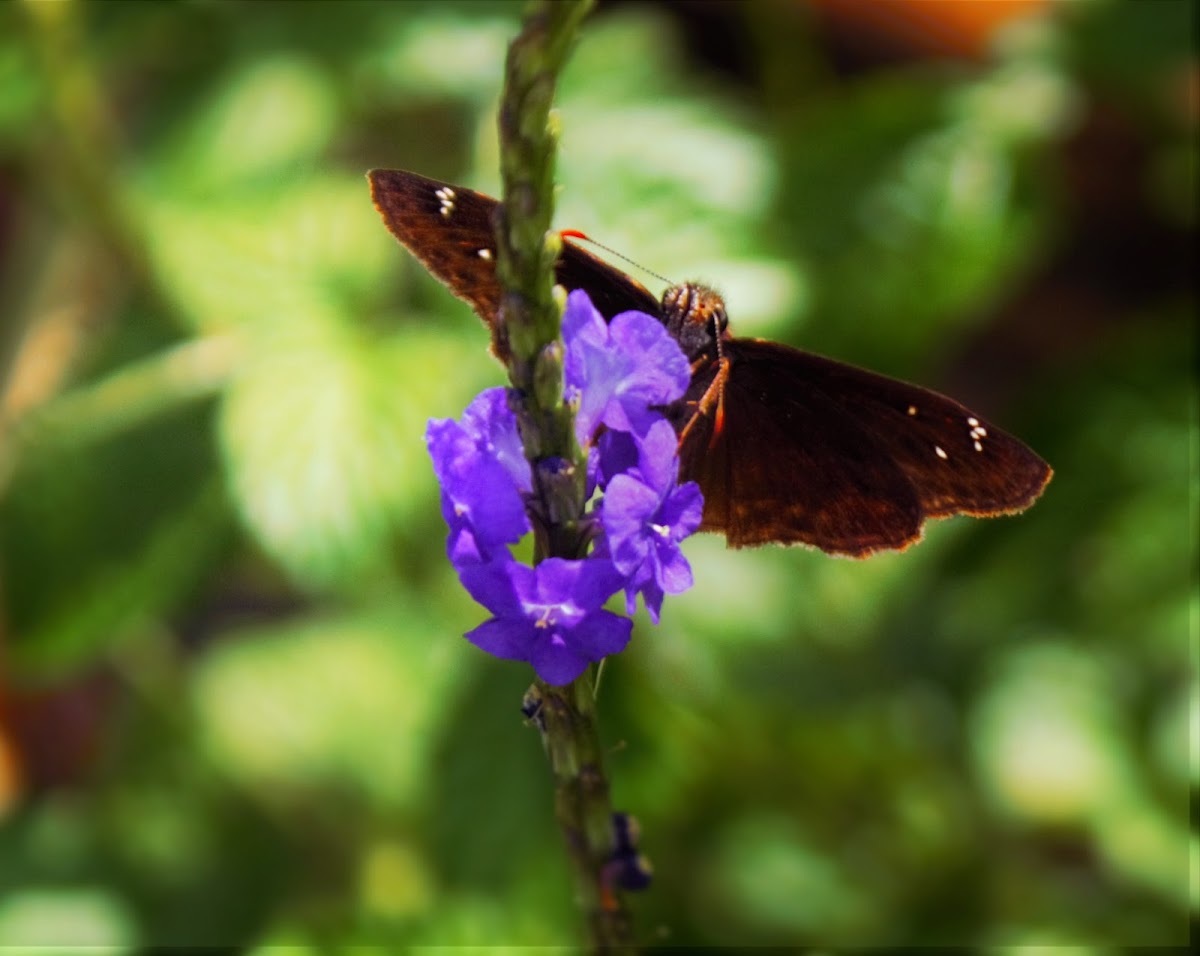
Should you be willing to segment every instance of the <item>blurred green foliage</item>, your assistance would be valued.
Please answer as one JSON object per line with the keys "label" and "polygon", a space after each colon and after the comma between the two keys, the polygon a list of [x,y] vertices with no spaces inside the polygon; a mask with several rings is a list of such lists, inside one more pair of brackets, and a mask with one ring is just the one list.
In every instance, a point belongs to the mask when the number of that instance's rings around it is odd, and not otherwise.
{"label": "blurred green foliage", "polygon": [[[540,744],[517,712],[530,672],[483,656],[458,636],[481,619],[445,565],[439,503],[421,438],[428,417],[455,416],[478,389],[502,380],[480,323],[391,241],[370,204],[363,172],[393,165],[495,191],[494,108],[518,5],[504,3],[8,4],[0,6],[0,621],[0,945],[227,945],[333,951],[354,945],[573,945],[578,932]],[[801,5],[729,5],[711,21],[678,6],[612,5],[589,22],[561,90],[560,222],[581,228],[667,276],[707,278],[725,290],[737,330],[786,340],[950,391],[1031,442],[1058,472],[1042,502],[1019,519],[938,522],[920,548],[859,563],[779,548],[733,554],[708,537],[690,547],[697,585],[606,668],[600,708],[617,805],[639,817],[658,882],[633,903],[643,939],[677,945],[978,946],[1181,944],[1200,903],[1200,843],[1188,820],[1198,792],[1194,288],[1196,57],[1190,4],[1092,2],[1010,26],[984,61],[848,58],[822,18]]]}

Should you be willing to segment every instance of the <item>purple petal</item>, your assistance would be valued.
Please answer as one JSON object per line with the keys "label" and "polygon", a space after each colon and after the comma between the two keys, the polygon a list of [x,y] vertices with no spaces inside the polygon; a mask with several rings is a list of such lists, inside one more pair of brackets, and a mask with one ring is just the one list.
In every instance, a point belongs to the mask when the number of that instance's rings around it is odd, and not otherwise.
{"label": "purple petal", "polygon": [[589,660],[577,654],[559,635],[555,634],[537,642],[529,659],[537,674],[549,684],[560,686],[575,680],[587,667]]}
{"label": "purple petal", "polygon": [[459,578],[464,587],[473,598],[497,617],[509,619],[525,619],[525,614],[521,597],[521,591],[532,587],[533,570],[507,556],[507,560],[496,560],[459,568]]}
{"label": "purple petal", "polygon": [[648,404],[666,404],[682,397],[690,382],[691,374],[690,365],[681,348],[659,320],[642,312],[631,311],[618,314],[609,324],[610,338],[613,347],[622,354],[636,357],[636,380],[628,384],[626,392],[639,396]]}
{"label": "purple petal", "polygon": [[673,488],[676,484],[678,473],[678,439],[674,429],[665,419],[660,418],[651,425],[644,436],[639,441],[638,469],[647,485],[662,494]]}
{"label": "purple petal", "polygon": [[576,437],[582,447],[590,444],[596,429],[602,424],[608,424],[615,395],[624,374],[624,358],[613,351],[608,343],[598,347],[583,345],[577,341],[568,346],[568,353],[578,356],[574,363],[581,381],[578,407],[576,411]]}
{"label": "purple petal", "polygon": [[563,318],[562,328],[566,350],[564,360],[564,377],[568,396],[577,395],[579,404],[576,410],[576,437],[581,446],[588,445],[611,393],[611,367],[616,356],[610,345],[607,324],[583,290],[575,290],[569,294]]}
{"label": "purple petal", "polygon": [[665,545],[658,550],[656,582],[665,593],[678,594],[689,589],[694,582],[689,562],[677,546]]}
{"label": "purple petal", "polygon": [[481,549],[485,550],[497,545],[515,542],[531,528],[522,497],[509,472],[497,461],[481,450],[463,427],[453,420],[431,420],[427,426],[426,439],[437,477],[443,491],[442,504],[444,518],[452,529],[469,524]]}
{"label": "purple petal", "polygon": [[601,436],[598,443],[600,465],[601,485],[605,485],[619,473],[637,469],[639,454],[637,441],[631,433],[607,430]]}
{"label": "purple petal", "polygon": [[465,523],[457,522],[451,524],[450,534],[447,539],[446,550],[447,556],[456,570],[488,560],[492,555],[488,550],[480,547],[473,532]]}
{"label": "purple petal", "polygon": [[535,570],[537,578],[537,599],[546,604],[559,604],[573,611],[590,612],[600,608],[609,597],[622,587],[622,579],[608,560],[594,558],[579,560],[551,558],[540,563]]}
{"label": "purple petal", "polygon": [[535,567],[536,583],[533,599],[550,602],[563,602],[568,599],[585,562],[581,560],[572,560],[560,558],[548,558]]}
{"label": "purple petal", "polygon": [[700,526],[703,514],[703,497],[698,485],[694,482],[689,482],[676,488],[668,497],[659,512],[659,523],[671,528],[673,541],[679,541],[693,534]]}
{"label": "purple petal", "polygon": [[453,474],[461,462],[474,454],[475,450],[474,442],[458,422],[451,419],[432,419],[428,421],[425,439],[439,484],[445,485],[447,477]]}
{"label": "purple petal", "polygon": [[629,574],[641,563],[649,552],[652,532],[647,528],[659,505],[659,494],[631,475],[618,475],[609,483],[601,508],[601,518],[609,543],[614,565],[624,574]]}
{"label": "purple petal", "polygon": [[561,685],[575,679],[586,668],[587,664],[624,649],[631,637],[632,621],[602,610],[588,615],[574,628],[543,631],[534,648],[530,660],[538,674],[549,683]]}
{"label": "purple petal", "polygon": [[622,312],[607,326],[580,290],[569,297],[563,325],[566,344],[566,380],[570,393],[579,393],[575,432],[581,445],[588,444],[600,423],[617,430],[644,432],[658,415],[647,406],[668,403],[682,395],[690,379],[690,366],[682,351],[657,318],[640,312]]}
{"label": "purple petal", "polygon": [[473,438],[479,448],[486,452],[503,466],[520,490],[528,492],[532,489],[530,466],[526,458],[517,426],[516,417],[508,404],[508,389],[497,387],[482,391],[464,412],[462,421],[464,430]]}
{"label": "purple petal", "polygon": [[585,498],[590,499],[597,487],[607,483],[607,478],[603,472],[602,459],[596,447],[590,447],[586,449],[587,459],[587,473]]}
{"label": "purple petal", "polygon": [[514,660],[529,660],[537,637],[536,628],[528,622],[504,618],[492,618],[464,635],[467,640],[486,652],[498,658]]}
{"label": "purple petal", "polygon": [[594,660],[622,651],[627,645],[631,637],[632,621],[605,610],[600,610],[590,615],[582,622],[567,633],[566,639],[578,652]]}
{"label": "purple petal", "polygon": [[[573,341],[588,342],[598,345],[606,345],[608,337],[607,324],[601,314],[595,308],[586,292],[580,288],[569,293],[562,320],[562,329],[564,341],[568,343]],[[572,381],[569,373],[567,379],[568,383],[577,387],[582,387],[582,382],[578,380]],[[568,362],[571,357],[568,350]]]}
{"label": "purple petal", "polygon": [[657,625],[660,619],[661,608],[664,600],[664,592],[651,574],[635,591],[629,594],[629,598],[633,601],[635,593],[641,593],[647,612],[653,623]]}
{"label": "purple petal", "polygon": [[459,486],[456,507],[465,509],[465,515],[474,528],[477,539],[486,546],[515,543],[531,528],[523,500],[506,469],[497,462],[480,458],[470,474]]}
{"label": "purple petal", "polygon": [[619,537],[624,534],[641,533],[646,522],[654,517],[659,507],[660,495],[635,475],[621,474],[614,477],[606,490],[602,505],[602,514],[606,531],[613,537]]}

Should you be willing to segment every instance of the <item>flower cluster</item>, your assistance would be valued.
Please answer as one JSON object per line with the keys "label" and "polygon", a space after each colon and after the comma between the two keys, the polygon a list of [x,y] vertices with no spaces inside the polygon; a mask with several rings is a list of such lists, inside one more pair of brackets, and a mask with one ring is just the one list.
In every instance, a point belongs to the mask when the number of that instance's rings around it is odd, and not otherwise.
{"label": "flower cluster", "polygon": [[591,554],[580,560],[550,558],[533,567],[517,562],[509,549],[531,528],[526,506],[533,490],[533,476],[523,451],[506,389],[487,389],[472,402],[460,420],[431,420],[425,436],[441,489],[442,512],[450,529],[446,551],[466,590],[494,616],[464,636],[496,657],[529,661],[543,680],[558,685],[572,681],[591,663],[626,647],[633,623],[602,608],[609,597],[624,589],[630,615],[640,594],[653,621],[657,623],[665,593],[678,593],[692,586],[691,570],[679,543],[699,527],[704,502],[695,482],[678,486],[677,435],[657,408],[682,398],[690,379],[689,363],[658,319],[640,312],[624,312],[606,323],[582,290],[570,293],[563,319],[565,395],[576,407],[576,438],[588,454],[589,487],[594,492],[587,517],[594,529]]}

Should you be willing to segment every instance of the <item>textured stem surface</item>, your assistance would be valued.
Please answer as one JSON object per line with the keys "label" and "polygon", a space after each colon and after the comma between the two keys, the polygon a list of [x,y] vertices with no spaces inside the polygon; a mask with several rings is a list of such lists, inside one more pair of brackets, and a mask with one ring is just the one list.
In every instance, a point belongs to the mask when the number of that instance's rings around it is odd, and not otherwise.
{"label": "textured stem surface", "polygon": [[[511,353],[510,377],[519,397],[516,412],[527,457],[533,466],[535,510],[535,561],[548,557],[583,558],[588,543],[582,519],[585,504],[586,460],[574,437],[572,409],[562,401],[561,305],[553,298],[554,266],[562,243],[551,227],[556,136],[549,115],[557,80],[578,27],[591,5],[590,0],[536,3],[509,49],[499,123],[504,201],[496,221],[498,274],[504,289],[500,322]],[[630,947],[630,922],[619,896],[603,882],[603,868],[612,851],[611,806],[595,715],[594,668],[566,687],[552,687],[540,681],[530,690],[540,707],[537,716],[556,787],[555,808],[565,840],[592,946],[596,951]]]}

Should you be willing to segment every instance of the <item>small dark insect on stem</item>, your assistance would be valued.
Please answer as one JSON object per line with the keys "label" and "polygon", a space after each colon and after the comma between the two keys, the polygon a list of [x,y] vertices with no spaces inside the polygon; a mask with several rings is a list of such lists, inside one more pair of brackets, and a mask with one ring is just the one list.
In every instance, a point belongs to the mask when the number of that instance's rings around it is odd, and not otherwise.
{"label": "small dark insect on stem", "polygon": [[[503,200],[496,220],[497,270],[504,291],[498,323],[511,355],[509,374],[517,396],[515,410],[526,454],[533,468],[536,523],[535,562],[548,557],[581,558],[587,549],[587,529],[582,520],[585,503],[586,458],[574,438],[573,411],[563,401],[561,310],[553,295],[554,267],[561,241],[551,230],[556,136],[550,124],[550,109],[559,75],[580,24],[592,4],[590,0],[534,4],[509,49],[499,122]],[[603,867],[612,850],[612,809],[596,723],[593,667],[567,687],[553,687],[539,681],[526,697],[537,699],[537,719],[554,779],[556,813],[566,844],[592,948],[597,951],[627,950],[631,942],[630,919],[619,896],[602,882]]]}

